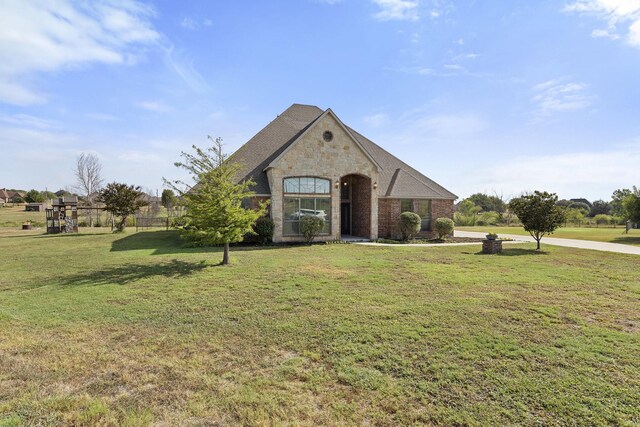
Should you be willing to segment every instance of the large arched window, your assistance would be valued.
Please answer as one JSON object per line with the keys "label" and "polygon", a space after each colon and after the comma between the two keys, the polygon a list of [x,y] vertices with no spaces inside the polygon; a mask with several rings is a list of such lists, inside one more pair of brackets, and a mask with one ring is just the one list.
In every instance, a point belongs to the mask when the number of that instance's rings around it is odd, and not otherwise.
{"label": "large arched window", "polygon": [[289,177],[284,179],[283,188],[284,192],[283,227],[283,234],[286,236],[295,236],[300,235],[299,227],[301,218],[305,216],[318,216],[323,218],[325,222],[324,228],[321,234],[330,234],[331,226],[331,183],[328,179],[312,177]]}

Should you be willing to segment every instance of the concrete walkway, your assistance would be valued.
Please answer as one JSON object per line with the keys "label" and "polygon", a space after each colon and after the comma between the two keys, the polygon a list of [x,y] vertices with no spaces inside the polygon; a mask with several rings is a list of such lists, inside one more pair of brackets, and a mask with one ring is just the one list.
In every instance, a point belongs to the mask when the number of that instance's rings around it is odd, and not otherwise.
{"label": "concrete walkway", "polygon": [[[640,255],[640,247],[636,246],[614,243],[601,242],[584,240],[570,239],[548,237],[544,236],[541,241],[542,249],[546,244],[550,245],[575,248],[586,249],[627,254]],[[484,238],[487,233],[480,232],[460,231],[456,230],[453,234],[457,237]],[[498,233],[499,237],[510,238],[518,242],[535,242],[534,238],[527,236]]]}

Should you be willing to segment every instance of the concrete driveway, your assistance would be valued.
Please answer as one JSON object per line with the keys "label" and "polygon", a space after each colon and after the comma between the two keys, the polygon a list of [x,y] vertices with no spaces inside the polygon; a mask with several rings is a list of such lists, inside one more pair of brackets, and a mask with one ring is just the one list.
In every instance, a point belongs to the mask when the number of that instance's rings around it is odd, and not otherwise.
{"label": "concrete driveway", "polygon": [[[636,246],[614,243],[601,242],[584,240],[557,238],[544,236],[541,241],[541,246],[550,245],[594,250],[627,254],[640,255],[640,247]],[[456,230],[453,234],[457,237],[461,237],[484,238],[487,233],[481,232],[460,231]],[[536,242],[531,236],[525,236],[499,233],[499,237],[510,238],[516,241],[525,242]]]}

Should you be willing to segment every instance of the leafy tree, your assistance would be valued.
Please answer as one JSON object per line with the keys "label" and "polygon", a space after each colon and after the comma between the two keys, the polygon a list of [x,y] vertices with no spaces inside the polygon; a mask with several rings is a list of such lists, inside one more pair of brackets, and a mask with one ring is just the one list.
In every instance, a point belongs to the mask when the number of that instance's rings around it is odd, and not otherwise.
{"label": "leafy tree", "polygon": [[629,189],[616,189],[612,195],[612,199],[610,203],[611,207],[611,214],[615,216],[623,217],[624,215],[623,200],[634,192]]}
{"label": "leafy tree", "polygon": [[175,206],[177,199],[173,190],[171,189],[165,189],[162,191],[161,198],[161,204],[169,211]]}
{"label": "leafy tree", "polygon": [[612,217],[610,215],[604,214],[599,214],[594,216],[594,219],[597,225],[597,226],[602,225],[607,225],[612,222],[611,221]]}
{"label": "leafy tree", "polygon": [[601,200],[597,200],[592,203],[592,206],[589,213],[590,218],[591,217],[595,217],[598,215],[609,215],[611,212],[611,204],[605,201]]}
{"label": "leafy tree", "polygon": [[454,217],[455,225],[462,226],[471,226],[475,225],[477,213],[481,211],[481,207],[475,205],[470,199],[465,199],[458,203],[457,208],[457,212],[454,213]]}
{"label": "leafy tree", "polygon": [[574,224],[578,224],[582,223],[585,219],[585,213],[583,209],[573,208],[566,208],[565,211],[565,222],[573,223]]}
{"label": "leafy tree", "polygon": [[41,194],[44,200],[45,201],[53,199],[57,198],[56,197],[55,193],[50,191],[42,191]]}
{"label": "leafy tree", "polygon": [[506,204],[502,199],[497,196],[492,196],[482,193],[477,193],[470,196],[465,200],[471,201],[475,205],[481,208],[485,212],[489,212],[491,211],[500,213],[504,212],[506,208]]}
{"label": "leafy tree", "polygon": [[268,202],[260,202],[258,209],[244,209],[242,201],[256,195],[250,188],[256,184],[251,180],[238,182],[237,175],[241,167],[239,163],[228,160],[222,149],[222,138],[207,137],[213,142],[212,148],[200,149],[194,145],[195,154],[181,153],[184,161],[175,163],[177,167],[185,169],[195,181],[196,185],[190,186],[182,181],[164,181],[168,185],[180,195],[187,210],[188,225],[183,231],[185,237],[199,244],[224,244],[224,251],[222,265],[229,264],[229,243],[242,241],[245,235],[253,232],[253,226],[258,218],[265,215]]}
{"label": "leafy tree", "polygon": [[631,194],[624,198],[622,205],[623,205],[624,215],[625,218],[633,223],[640,223],[640,194]]}
{"label": "leafy tree", "polygon": [[324,219],[318,216],[312,215],[306,215],[301,218],[300,223],[300,233],[304,236],[306,243],[311,243],[315,237],[319,235],[323,228],[325,223]]}
{"label": "leafy tree", "polygon": [[420,230],[421,226],[421,219],[419,215],[413,212],[404,212],[400,214],[399,223],[400,229],[402,236],[402,240],[405,241],[411,240]]}
{"label": "leafy tree", "polygon": [[42,194],[38,191],[34,189],[28,191],[25,196],[25,201],[28,203],[41,203],[45,200]]}
{"label": "leafy tree", "polygon": [[512,200],[509,205],[510,209],[517,215],[524,228],[537,242],[537,250],[540,250],[540,241],[544,235],[552,233],[565,222],[565,213],[564,209],[555,205],[558,200],[556,193],[554,193],[536,191],[532,194],[528,194]]}
{"label": "leafy tree", "polygon": [[127,218],[131,215],[135,214],[140,208],[147,205],[141,187],[114,182],[108,184],[99,192],[96,201],[104,203],[106,211],[110,212],[115,218],[119,216],[120,220],[116,225],[116,231],[122,231],[125,229]]}

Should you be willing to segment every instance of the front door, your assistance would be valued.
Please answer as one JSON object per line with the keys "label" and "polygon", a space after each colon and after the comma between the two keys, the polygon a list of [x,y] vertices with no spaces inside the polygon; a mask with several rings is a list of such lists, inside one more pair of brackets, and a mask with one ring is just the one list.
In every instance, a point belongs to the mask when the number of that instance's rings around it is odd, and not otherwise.
{"label": "front door", "polygon": [[341,235],[351,235],[351,208],[350,203],[341,203]]}

